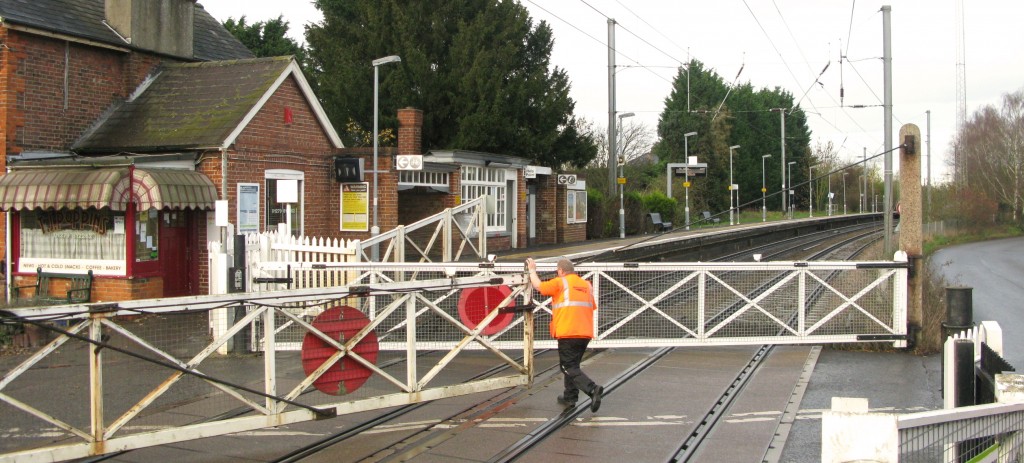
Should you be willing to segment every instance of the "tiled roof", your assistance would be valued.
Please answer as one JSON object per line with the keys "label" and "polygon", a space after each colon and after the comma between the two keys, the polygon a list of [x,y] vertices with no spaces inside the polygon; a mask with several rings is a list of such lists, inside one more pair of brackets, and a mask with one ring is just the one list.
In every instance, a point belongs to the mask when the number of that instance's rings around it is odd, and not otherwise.
{"label": "tiled roof", "polygon": [[151,152],[220,147],[242,123],[245,116],[257,106],[262,98],[293,63],[292,57],[267,58],[168,65],[162,68],[152,81],[143,84],[144,90],[134,99],[116,108],[95,128],[72,148],[80,152]]}
{"label": "tiled roof", "polygon": [[[54,33],[67,35],[128,48],[132,48],[123,41],[109,28],[104,24],[104,0],[0,0],[0,18],[6,23],[22,25]],[[236,39],[200,5],[196,4],[194,11],[193,58],[199,60],[240,59],[251,58],[255,55]]]}

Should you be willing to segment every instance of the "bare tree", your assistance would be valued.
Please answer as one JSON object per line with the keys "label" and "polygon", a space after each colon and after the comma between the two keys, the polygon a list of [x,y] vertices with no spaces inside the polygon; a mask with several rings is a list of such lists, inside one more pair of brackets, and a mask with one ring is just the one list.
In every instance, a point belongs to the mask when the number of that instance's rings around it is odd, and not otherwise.
{"label": "bare tree", "polygon": [[[619,155],[624,155],[624,160],[628,163],[650,153],[656,138],[653,130],[643,123],[632,123],[626,118],[619,130],[617,148]],[[593,138],[597,140],[598,148],[598,153],[588,166],[593,167],[607,167],[609,149],[606,130],[594,123],[587,123],[594,133]]]}
{"label": "bare tree", "polygon": [[971,172],[972,186],[1009,207],[1011,211],[1011,217],[1014,222],[1021,221],[1024,189],[1024,88],[1016,92],[1004,95],[1001,107],[986,106],[978,110],[958,134],[967,168]]}

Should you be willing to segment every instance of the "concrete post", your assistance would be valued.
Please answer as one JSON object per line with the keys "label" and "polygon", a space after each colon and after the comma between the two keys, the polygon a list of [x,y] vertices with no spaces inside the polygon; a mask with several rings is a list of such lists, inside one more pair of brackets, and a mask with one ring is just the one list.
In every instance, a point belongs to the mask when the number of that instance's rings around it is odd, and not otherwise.
{"label": "concrete post", "polygon": [[895,463],[899,461],[899,439],[897,414],[869,413],[868,398],[854,398],[832,397],[832,410],[822,412],[821,462],[834,463],[858,461],[871,462],[890,462]]}
{"label": "concrete post", "polygon": [[922,297],[922,257],[923,253],[922,226],[921,157],[921,131],[915,124],[907,124],[902,126],[899,132],[900,154],[900,185],[901,189],[899,235],[899,248],[907,253],[911,267],[908,277],[907,305],[908,311],[908,334],[912,345],[916,344],[923,320]]}

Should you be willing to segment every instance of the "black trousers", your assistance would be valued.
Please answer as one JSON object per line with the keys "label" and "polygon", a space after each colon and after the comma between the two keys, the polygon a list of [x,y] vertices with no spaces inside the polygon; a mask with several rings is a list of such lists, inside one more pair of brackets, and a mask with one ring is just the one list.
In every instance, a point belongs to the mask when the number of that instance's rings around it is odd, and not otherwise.
{"label": "black trousers", "polygon": [[558,340],[558,350],[561,370],[564,375],[564,392],[563,397],[568,400],[577,400],[580,389],[590,397],[596,387],[595,383],[582,371],[580,366],[590,340],[586,338],[564,338]]}

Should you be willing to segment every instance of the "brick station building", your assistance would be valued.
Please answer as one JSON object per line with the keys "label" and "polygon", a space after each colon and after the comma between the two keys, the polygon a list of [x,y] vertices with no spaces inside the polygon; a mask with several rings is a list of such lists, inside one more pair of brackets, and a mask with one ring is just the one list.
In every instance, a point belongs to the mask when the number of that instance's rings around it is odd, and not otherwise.
{"label": "brick station building", "polygon": [[[217,200],[225,200],[232,231],[255,234],[289,225],[291,234],[350,239],[369,237],[368,229],[347,230],[342,226],[340,196],[345,187],[372,182],[372,148],[345,148],[292,57],[255,58],[194,0],[0,0],[0,118],[5,175],[0,176],[0,206],[10,227],[3,240],[6,278],[19,284],[33,281],[37,270],[94,274],[92,301],[105,301],[206,294],[209,282],[207,241],[221,239],[213,212]],[[399,110],[398,148],[379,149],[379,224],[382,232],[488,193],[497,199],[498,209],[487,217],[490,249],[585,240],[586,195],[583,184],[558,185],[555,172],[512,156],[456,150],[422,151],[422,113],[416,109]],[[339,183],[334,166],[338,158],[357,159],[367,174]],[[397,154],[423,154],[423,170],[399,172],[392,167]],[[278,202],[279,189],[296,193],[296,201],[287,205]]]}

